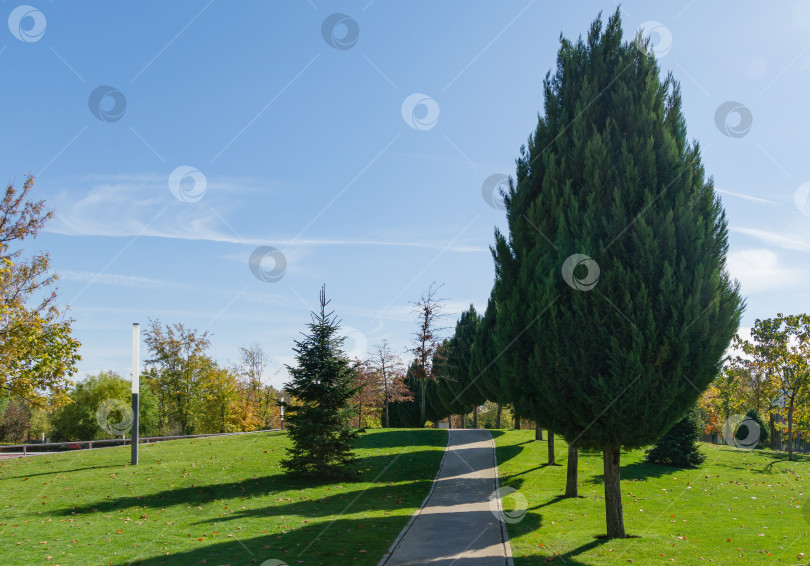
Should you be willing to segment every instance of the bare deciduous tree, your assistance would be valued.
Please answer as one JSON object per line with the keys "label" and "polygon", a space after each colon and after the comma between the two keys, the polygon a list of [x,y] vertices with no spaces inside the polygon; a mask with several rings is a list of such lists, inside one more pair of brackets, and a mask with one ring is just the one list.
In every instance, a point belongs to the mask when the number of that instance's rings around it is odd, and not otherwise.
{"label": "bare deciduous tree", "polygon": [[405,376],[405,367],[400,357],[392,351],[387,340],[383,340],[375,346],[370,362],[382,381],[384,404],[384,421],[386,429],[390,427],[389,408],[389,402],[399,402],[411,399],[411,394],[404,382]]}
{"label": "bare deciduous tree", "polygon": [[414,334],[413,346],[409,351],[415,355],[417,366],[417,378],[421,381],[420,404],[420,419],[423,424],[426,418],[425,389],[425,380],[433,379],[432,360],[439,342],[438,333],[443,329],[435,325],[446,315],[442,312],[444,299],[438,299],[437,294],[442,285],[437,285],[434,281],[417,301],[412,303],[414,312],[417,316],[418,324],[418,329]]}

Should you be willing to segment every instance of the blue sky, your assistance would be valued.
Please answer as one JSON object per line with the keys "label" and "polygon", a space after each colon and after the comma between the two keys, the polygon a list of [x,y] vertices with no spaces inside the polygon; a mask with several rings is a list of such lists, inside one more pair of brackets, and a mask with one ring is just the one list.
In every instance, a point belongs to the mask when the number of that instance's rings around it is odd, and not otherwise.
{"label": "blue sky", "polygon": [[[34,197],[45,199],[57,216],[28,248],[48,250],[82,345],[81,375],[108,368],[129,375],[130,323],[155,318],[211,332],[212,355],[224,363],[237,360],[239,346],[259,342],[273,359],[266,378],[278,387],[286,380],[282,364],[292,362],[292,341],[304,328],[323,282],[349,337],[346,346],[355,355],[384,338],[403,353],[416,326],[410,305],[433,281],[444,284],[439,295],[447,299],[448,327],[467,304],[485,307],[494,272],[488,249],[494,226],[505,226],[503,212],[488,204],[481,191],[488,176],[512,174],[518,150],[534,127],[542,105],[541,80],[555,62],[559,33],[572,38],[584,33],[598,12],[613,13],[614,2],[551,3],[534,1],[362,2],[287,1],[85,2],[4,2],[0,6],[10,24],[0,32],[0,71],[3,77],[0,173],[20,185],[26,172],[37,175]],[[743,327],[759,317],[810,310],[807,256],[810,244],[810,161],[808,154],[810,63],[810,1],[775,2],[765,11],[752,1],[623,2],[623,25],[627,39],[646,21],[662,68],[681,81],[689,137],[701,141],[704,163],[723,199],[731,229],[730,269],[749,299]],[[272,281],[262,281],[250,271],[250,254],[263,245],[281,251],[286,267],[267,257],[261,265]],[[737,111],[717,120],[717,108],[730,101],[751,118],[749,125]],[[169,186],[174,171],[186,179]]]}

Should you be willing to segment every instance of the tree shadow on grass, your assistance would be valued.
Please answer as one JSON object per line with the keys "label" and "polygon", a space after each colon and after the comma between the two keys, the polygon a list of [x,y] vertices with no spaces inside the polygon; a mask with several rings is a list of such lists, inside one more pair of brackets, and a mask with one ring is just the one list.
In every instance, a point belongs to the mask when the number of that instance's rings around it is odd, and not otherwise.
{"label": "tree shadow on grass", "polygon": [[566,496],[563,494],[559,494],[544,503],[538,504],[530,509],[538,509],[564,501],[570,499],[581,499],[585,498],[584,496],[570,497]]}
{"label": "tree shadow on grass", "polygon": [[[715,465],[737,470],[770,474],[774,473],[774,466],[779,465],[789,466],[797,464],[801,465],[810,462],[810,456],[794,453],[794,461],[789,461],[787,452],[782,452],[770,450],[745,450],[728,448],[727,450],[734,450],[740,454],[736,461],[736,465],[725,461],[718,462]],[[767,458],[768,462],[760,467],[761,462],[755,461],[752,462],[749,456],[758,459],[763,458]]]}
{"label": "tree shadow on grass", "polygon": [[[173,552],[167,555],[139,556],[134,555],[118,562],[116,566],[128,566],[134,563],[144,566],[187,566],[191,564],[228,564],[234,566],[262,564],[266,560],[280,560],[289,565],[301,563],[310,566],[327,566],[344,565],[375,566],[385,554],[393,541],[407,522],[408,517],[389,517],[375,520],[373,526],[365,519],[338,519],[330,523],[324,533],[325,525],[315,525],[310,528],[305,527],[292,532],[281,534],[260,534],[254,537],[210,543],[211,539],[200,542],[200,548]],[[492,566],[493,558],[467,558],[455,562],[471,566]],[[483,539],[473,540],[477,533],[470,529],[468,550],[474,551],[483,548]],[[451,558],[430,561],[433,566],[448,566],[455,561]],[[368,535],[372,532],[383,534],[371,541]]]}
{"label": "tree shadow on grass", "polygon": [[[778,464],[790,465],[798,463],[806,463],[810,462],[810,457],[805,457],[804,459],[800,460],[789,461],[786,454],[784,457],[773,457],[773,459],[760,470],[758,470],[741,466],[739,469],[743,469],[763,473],[771,474],[775,473],[774,467]],[[785,470],[776,470],[781,473]]]}
{"label": "tree shadow on grass", "polygon": [[[388,505],[389,501],[397,502],[400,498],[392,495],[402,488],[380,485],[386,482],[409,482],[408,489],[426,493],[435,476],[433,468],[426,474],[425,463],[433,458],[437,463],[440,452],[434,450],[419,450],[397,454],[377,454],[359,458],[356,467],[363,472],[353,480],[328,480],[297,478],[282,472],[227,482],[174,487],[147,494],[130,494],[53,510],[50,514],[60,516],[93,513],[105,513],[133,508],[144,509],[165,509],[171,506],[201,506],[217,501],[255,497],[268,497],[301,490],[324,488],[334,490],[326,496],[300,502],[294,505],[318,503],[322,506],[328,504],[323,514],[334,514],[333,504],[339,512],[343,507],[340,501],[348,502],[363,495],[355,505],[360,505],[359,510],[377,508],[396,509],[398,504]],[[456,466],[459,470],[458,474],[447,475],[444,470],[442,481],[470,481],[456,476],[488,469],[492,464],[491,458],[473,458],[472,452],[482,448],[455,447],[453,455],[467,462],[466,466]],[[369,436],[393,435],[402,446],[412,446],[413,431],[403,430],[377,434]],[[262,507],[262,514],[286,514],[303,512],[292,505]],[[361,483],[376,482],[372,487],[360,487]],[[390,437],[382,446],[389,449],[392,444]],[[367,438],[358,438],[358,442],[374,442]]]}
{"label": "tree shadow on grass", "polygon": [[[592,550],[608,542],[608,539],[596,539],[591,542],[582,545],[563,554],[547,558],[545,563],[554,564],[578,566],[588,566],[589,563],[574,560],[575,557]],[[523,564],[517,560],[516,560],[516,564]]]}
{"label": "tree shadow on grass", "polygon": [[173,505],[200,506],[216,500],[242,498],[246,496],[261,497],[273,494],[316,488],[344,486],[335,492],[347,498],[356,492],[364,491],[351,488],[358,482],[408,481],[415,487],[433,482],[434,473],[426,474],[422,467],[427,456],[435,455],[435,451],[415,451],[397,455],[375,455],[359,459],[359,468],[365,471],[354,481],[327,480],[299,478],[281,472],[264,476],[227,482],[169,488],[149,494],[122,496],[70,508],[56,509],[50,513],[57,515],[79,515],[84,513],[107,512],[136,507],[164,509]]}
{"label": "tree shadow on grass", "polygon": [[[216,518],[216,523],[224,523],[258,517],[275,516],[283,517],[296,516],[313,518],[336,515],[398,510],[402,508],[404,494],[400,493],[396,496],[398,486],[378,485],[346,492],[342,490],[324,497],[279,503],[275,502],[266,506],[249,509],[241,509]],[[472,481],[468,478],[442,477],[438,481],[430,500],[431,505],[453,505],[457,503],[456,493],[463,492],[466,496],[478,501],[487,501],[494,495],[494,485]],[[407,486],[408,491],[421,490],[427,491],[431,480],[423,480]],[[419,507],[420,501],[411,501],[410,506]],[[202,520],[194,524],[207,524],[211,520]]]}
{"label": "tree shadow on grass", "polygon": [[14,476],[4,476],[0,475],[0,481],[4,480],[26,478],[51,475],[58,475],[80,471],[98,469],[105,469],[113,470],[126,468],[128,464],[122,464],[118,465],[104,465],[90,466],[79,468],[62,469],[46,471],[28,474],[22,474]]}
{"label": "tree shadow on grass", "polygon": [[496,454],[497,460],[499,465],[518,456],[525,448],[520,445],[507,445],[503,446],[496,446]]}
{"label": "tree shadow on grass", "polygon": [[[374,565],[383,557],[393,541],[408,522],[410,515],[356,518],[356,513],[362,513],[362,507],[352,506],[350,510],[354,517],[338,516],[334,519],[306,524],[301,521],[301,516],[293,517],[295,503],[284,507],[285,517],[290,516],[291,525],[282,532],[268,533],[257,532],[253,537],[245,530],[237,534],[238,539],[222,540],[225,534],[213,538],[211,529],[201,537],[200,548],[171,552],[172,547],[190,542],[185,528],[176,533],[165,532],[156,540],[152,553],[165,546],[170,555],[139,556],[129,555],[126,561],[119,561],[119,566],[135,562],[147,566],[201,564],[258,564],[271,559],[281,560],[288,564],[327,565],[331,566],[347,564]],[[431,519],[448,528],[447,532],[462,533],[461,545],[446,544],[444,540],[434,541],[435,552],[474,551],[486,548],[492,544],[492,535],[482,538],[480,525],[500,529],[496,520],[488,510],[463,513],[431,513]],[[520,521],[523,531],[533,531],[541,527],[542,519],[541,514],[528,512]],[[465,566],[489,566],[494,563],[492,557],[463,559]],[[431,556],[431,564],[450,566],[454,560],[451,556],[443,561],[440,555]],[[224,533],[233,528],[217,518],[217,531]],[[261,510],[251,510],[249,514],[260,514]]]}
{"label": "tree shadow on grass", "polygon": [[[658,478],[674,474],[692,471],[698,468],[678,468],[654,463],[650,463],[643,460],[620,466],[620,476],[622,481],[643,481],[652,478]],[[583,482],[593,484],[602,485],[604,482],[604,474],[600,473],[591,476]]]}
{"label": "tree shadow on grass", "polygon": [[[190,539],[183,534],[165,533],[146,556],[127,552],[124,559],[118,558],[118,562],[109,562],[122,566],[137,564],[144,566],[187,566],[193,564],[206,564],[255,565],[274,559],[292,565],[300,563],[316,566],[331,566],[339,564],[376,565],[409,519],[406,515],[371,519],[341,518],[329,522],[298,526],[293,524],[284,532],[246,534],[242,532],[229,539],[222,535],[212,538],[210,530],[201,542],[191,537],[200,547],[189,550],[172,551],[179,544],[184,544]],[[166,546],[168,554],[155,554],[162,546]]]}
{"label": "tree shadow on grass", "polygon": [[503,482],[511,481],[520,476],[542,469],[546,466],[540,465],[533,468],[531,468],[518,472],[509,475],[505,475],[500,477],[500,481]]}
{"label": "tree shadow on grass", "polygon": [[[733,469],[748,470],[751,466],[751,462],[746,460],[749,456],[758,459],[767,459],[771,461],[762,468],[763,470],[772,468],[775,463],[810,463],[810,454],[794,452],[794,461],[790,462],[786,451],[780,451],[767,448],[748,449],[735,447],[722,444],[716,444],[702,441],[701,445],[708,448],[713,452],[721,456],[719,460],[712,461],[712,466],[719,466]],[[733,460],[741,465],[735,465],[724,459],[731,454],[735,455]]]}

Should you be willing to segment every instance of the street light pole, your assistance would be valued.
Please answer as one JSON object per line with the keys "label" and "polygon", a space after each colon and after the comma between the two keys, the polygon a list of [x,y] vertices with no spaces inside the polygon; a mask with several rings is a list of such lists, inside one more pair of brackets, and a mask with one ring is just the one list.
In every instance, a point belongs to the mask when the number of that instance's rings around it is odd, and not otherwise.
{"label": "street light pole", "polygon": [[280,407],[281,423],[281,429],[283,432],[284,428],[284,404],[283,406],[284,401],[284,397],[280,397],[281,404],[282,403]]}
{"label": "street light pole", "polygon": [[131,441],[131,465],[138,465],[139,420],[139,358],[140,328],[138,323],[133,323],[132,348],[132,411],[133,415]]}

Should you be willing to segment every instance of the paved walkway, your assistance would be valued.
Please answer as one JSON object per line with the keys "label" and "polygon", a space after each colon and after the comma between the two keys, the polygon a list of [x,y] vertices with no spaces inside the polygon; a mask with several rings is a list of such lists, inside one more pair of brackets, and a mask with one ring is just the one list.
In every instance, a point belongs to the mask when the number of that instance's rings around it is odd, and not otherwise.
{"label": "paved walkway", "polygon": [[511,552],[504,525],[497,516],[500,507],[490,503],[490,499],[497,490],[493,439],[487,430],[449,430],[449,443],[437,478],[422,510],[418,512],[392,545],[393,550],[382,559],[378,566],[434,565],[442,566],[512,566]]}

